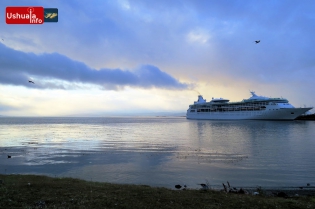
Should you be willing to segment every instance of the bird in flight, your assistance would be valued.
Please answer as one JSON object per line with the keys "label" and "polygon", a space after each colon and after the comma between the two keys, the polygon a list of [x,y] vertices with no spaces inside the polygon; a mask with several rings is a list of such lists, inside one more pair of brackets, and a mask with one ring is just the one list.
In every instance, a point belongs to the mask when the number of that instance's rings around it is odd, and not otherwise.
{"label": "bird in flight", "polygon": [[256,40],[255,42],[256,44],[260,43],[260,40]]}
{"label": "bird in flight", "polygon": [[30,80],[27,82],[34,84],[36,84],[32,81]]}

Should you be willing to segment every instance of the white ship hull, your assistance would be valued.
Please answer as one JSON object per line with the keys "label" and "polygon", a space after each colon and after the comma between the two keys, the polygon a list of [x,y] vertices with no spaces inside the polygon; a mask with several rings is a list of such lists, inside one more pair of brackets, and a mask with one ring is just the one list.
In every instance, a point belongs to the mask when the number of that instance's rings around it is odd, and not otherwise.
{"label": "white ship hull", "polygon": [[216,120],[293,120],[297,117],[303,114],[313,108],[282,108],[284,109],[270,110],[270,109],[255,111],[240,111],[218,112],[190,112],[188,109],[186,116],[187,119],[195,119]]}

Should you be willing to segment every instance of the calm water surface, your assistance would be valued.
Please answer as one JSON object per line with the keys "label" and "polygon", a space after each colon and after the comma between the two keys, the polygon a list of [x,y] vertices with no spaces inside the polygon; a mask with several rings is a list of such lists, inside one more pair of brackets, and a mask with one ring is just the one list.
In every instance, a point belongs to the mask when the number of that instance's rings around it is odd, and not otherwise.
{"label": "calm water surface", "polygon": [[88,180],[117,183],[143,184],[173,188],[175,184],[185,184],[191,188],[199,188],[198,184],[208,182],[214,187],[221,188],[222,182],[229,181],[233,186],[254,187],[258,185],[265,187],[276,187],[299,186],[308,184],[315,185],[315,166],[314,162],[315,134],[315,121],[226,121],[188,120],[182,117],[170,117],[84,118],[10,118],[0,117],[0,173],[5,174],[17,173],[22,174],[41,174],[62,177],[75,177]]}

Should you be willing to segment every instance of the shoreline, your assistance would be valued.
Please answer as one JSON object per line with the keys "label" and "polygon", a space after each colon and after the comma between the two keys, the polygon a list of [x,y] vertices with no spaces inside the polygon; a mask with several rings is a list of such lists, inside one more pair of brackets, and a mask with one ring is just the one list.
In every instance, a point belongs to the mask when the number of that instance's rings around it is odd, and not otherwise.
{"label": "shoreline", "polygon": [[[230,193],[236,193],[241,189],[247,191],[249,195],[253,195],[254,192],[261,191],[261,194],[267,196],[275,196],[274,194],[278,192],[283,192],[288,194],[288,196],[292,197],[296,195],[303,196],[315,196],[315,186],[308,185],[302,186],[263,186],[255,186],[257,187],[249,186],[240,186],[234,187],[234,185],[230,185],[232,186],[225,191],[225,192]],[[16,176],[25,177],[29,176],[38,177],[45,177],[53,179],[73,179],[81,181],[98,183],[102,184],[125,185],[144,186],[152,188],[160,188],[177,191],[186,190],[196,191],[205,189],[201,187],[199,188],[196,187],[192,188],[188,187],[186,188],[182,187],[181,189],[176,189],[174,183],[174,186],[158,186],[142,184],[122,183],[113,183],[109,182],[95,181],[68,176],[57,176],[41,174],[32,174],[26,173],[18,174],[20,173],[4,174],[0,174],[0,187],[4,182],[4,178],[10,176]],[[208,190],[219,192],[224,192],[224,191],[224,187],[219,185],[214,185],[208,184]]]}
{"label": "shoreline", "polygon": [[[296,190],[285,190],[282,194],[280,190],[266,190],[263,188],[258,188],[258,193],[245,194],[207,189],[206,190],[184,189],[177,190],[160,187],[152,187],[145,185],[113,184],[109,183],[94,182],[71,178],[62,178],[33,175],[6,175],[0,174],[0,208],[173,208],[250,208],[293,209],[315,208],[315,190],[313,187],[309,190],[300,189],[307,192],[303,194],[295,195]],[[279,196],[272,196],[274,192]]]}

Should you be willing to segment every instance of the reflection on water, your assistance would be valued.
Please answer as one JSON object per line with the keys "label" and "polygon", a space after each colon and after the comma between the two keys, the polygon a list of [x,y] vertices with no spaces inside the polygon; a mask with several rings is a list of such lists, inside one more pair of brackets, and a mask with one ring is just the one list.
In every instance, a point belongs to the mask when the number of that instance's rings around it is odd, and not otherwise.
{"label": "reflection on water", "polygon": [[[197,188],[199,183],[204,183],[207,179],[212,185],[217,186],[226,181],[232,182],[234,186],[297,186],[315,183],[313,176],[315,172],[315,167],[312,162],[313,156],[315,125],[314,121],[225,121],[187,120],[183,118],[131,118],[0,118],[0,173],[32,173],[56,176],[68,176],[81,178],[89,180],[119,183],[144,184],[155,186],[172,187],[176,184],[185,184],[192,188]],[[8,154],[13,158],[7,158]]]}

